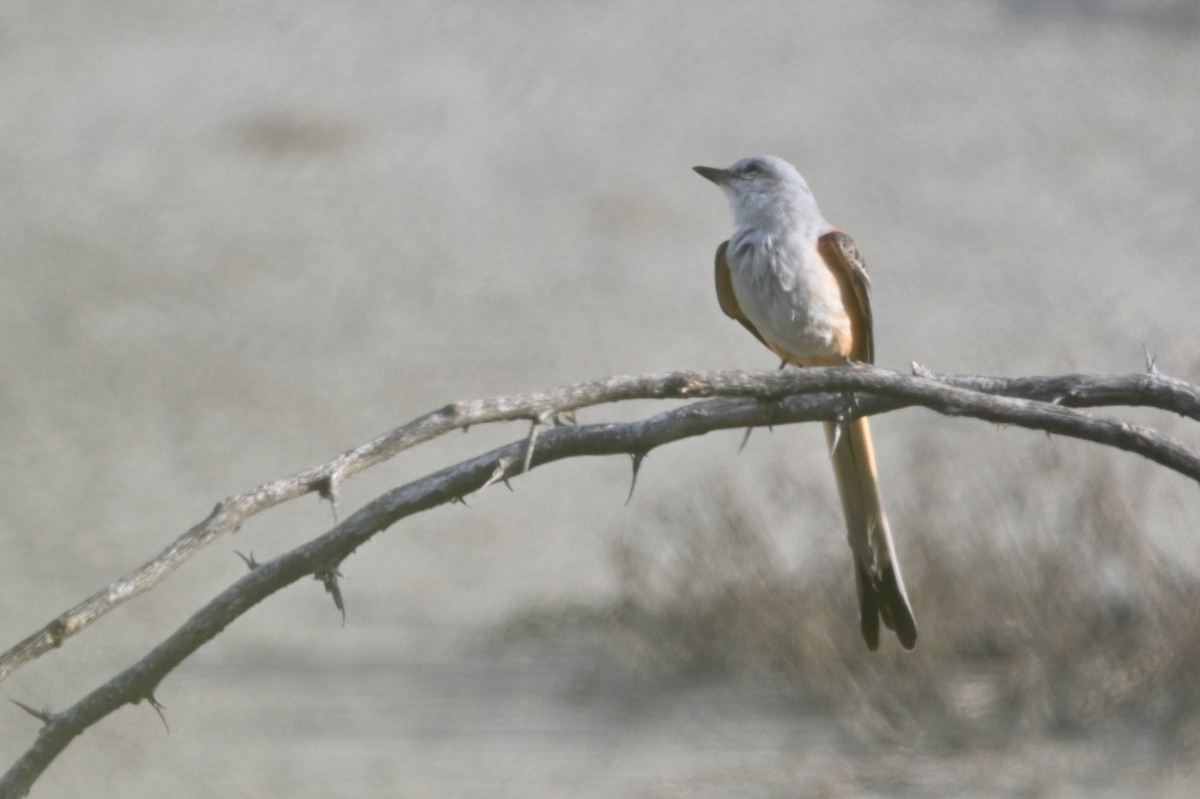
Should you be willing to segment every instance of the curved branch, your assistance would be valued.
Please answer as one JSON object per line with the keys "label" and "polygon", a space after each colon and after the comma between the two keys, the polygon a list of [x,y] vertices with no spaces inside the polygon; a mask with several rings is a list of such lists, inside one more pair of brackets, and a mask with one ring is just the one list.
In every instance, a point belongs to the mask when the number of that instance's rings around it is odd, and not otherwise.
{"label": "curved branch", "polygon": [[[851,409],[856,416],[880,413],[915,404],[946,414],[966,416],[1067,435],[1136,452],[1200,481],[1200,456],[1166,436],[1126,422],[1094,416],[1052,403],[986,394],[925,377],[907,377],[877,369],[834,369],[787,373],[721,373],[705,376],[671,374],[671,393],[719,393],[741,395],[697,402],[633,423],[558,427],[542,433],[535,451],[525,438],[382,494],[327,533],[264,564],[252,564],[252,570],[210,602],[144,658],[61,713],[37,712],[44,725],[32,746],[0,780],[0,796],[22,796],[74,737],[123,705],[145,700],[157,707],[154,692],[161,681],[176,666],[265,597],[306,576],[335,574],[338,565],[361,544],[406,516],[458,499],[499,480],[520,476],[523,457],[534,467],[567,457],[624,453],[638,456],[666,443],[722,429],[781,424],[832,418],[848,409],[844,395],[826,393],[831,389],[868,393]],[[825,392],[767,402],[749,397],[777,397],[788,392],[813,391],[818,387]]]}
{"label": "curved branch", "polygon": [[[524,420],[536,423],[589,406],[634,399],[677,399],[726,396],[778,399],[785,396],[846,391],[903,399],[912,404],[923,404],[920,397],[932,397],[938,386],[968,391],[977,397],[995,394],[1067,406],[1127,405],[1156,407],[1200,420],[1200,389],[1156,372],[1103,376],[1080,375],[1007,379],[969,376],[934,375],[914,366],[915,377],[860,364],[854,368],[825,368],[763,372],[687,372],[611,377],[539,392],[448,404],[320,465],[219,502],[210,515],[183,534],[150,561],[84,600],[0,655],[0,681],[131,598],[155,586],[199,550],[245,523],[250,517],[282,503],[315,491],[335,502],[340,482],[405,450],[449,432],[484,423]],[[947,396],[945,407],[928,406],[946,414],[956,405]],[[1177,455],[1163,465],[1183,463]],[[841,412],[830,404],[830,416]]]}

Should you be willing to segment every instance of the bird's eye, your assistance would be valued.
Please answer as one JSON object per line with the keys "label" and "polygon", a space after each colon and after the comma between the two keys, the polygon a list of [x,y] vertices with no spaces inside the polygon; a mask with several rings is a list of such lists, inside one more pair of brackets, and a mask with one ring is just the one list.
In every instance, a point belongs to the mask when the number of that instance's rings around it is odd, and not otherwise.
{"label": "bird's eye", "polygon": [[743,174],[747,176],[753,176],[761,173],[761,169],[756,163],[752,163],[745,166],[743,170]]}

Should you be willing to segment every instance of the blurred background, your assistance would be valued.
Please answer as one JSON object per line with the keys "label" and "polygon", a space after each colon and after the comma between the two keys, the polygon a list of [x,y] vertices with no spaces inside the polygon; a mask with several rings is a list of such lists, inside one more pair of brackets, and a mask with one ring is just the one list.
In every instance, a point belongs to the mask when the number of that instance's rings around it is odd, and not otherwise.
{"label": "blurred background", "polygon": [[[612,2],[108,2],[6,0],[0,11],[0,647],[6,648],[151,556],[208,513],[215,501],[320,462],[446,402],[541,389],[618,372],[775,367],[775,358],[720,313],[711,286],[711,254],[732,227],[722,196],[689,169],[768,151],[796,163],[832,221],[855,237],[873,275],[877,360],[883,367],[1002,375],[1141,371],[1147,349],[1168,375],[1200,381],[1200,4],[1191,0],[1005,0],[827,3]],[[1197,486],[1131,455],[911,409],[874,420],[883,489],[923,637],[915,653],[867,653],[858,638],[849,556],[819,426],[758,431],[740,455],[736,431],[680,443],[651,454],[628,507],[629,459],[570,460],[396,525],[342,564],[346,626],[317,582],[304,581],[255,608],[170,676],[159,689],[171,734],[147,707],[124,708],[79,738],[35,786],[35,797],[95,795],[98,784],[127,797],[523,796],[1191,796],[1200,773],[1200,612]],[[135,661],[245,570],[234,549],[267,559],[329,528],[331,509],[309,497],[266,514],[0,686],[2,697],[60,710]],[[410,452],[344,485],[344,513],[390,487],[525,434],[525,426],[474,429]],[[5,768],[35,739],[37,720],[0,707],[0,758]],[[1199,446],[1196,426],[1162,413],[1125,414]],[[637,418],[663,406],[586,410],[580,421]]]}

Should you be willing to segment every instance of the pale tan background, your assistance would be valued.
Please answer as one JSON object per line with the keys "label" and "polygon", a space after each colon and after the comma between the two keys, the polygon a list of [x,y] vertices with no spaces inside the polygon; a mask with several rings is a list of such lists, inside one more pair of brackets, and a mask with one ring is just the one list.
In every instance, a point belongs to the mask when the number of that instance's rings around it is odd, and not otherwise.
{"label": "pale tan background", "polygon": [[[609,374],[689,368],[771,368],[774,359],[718,311],[710,284],[710,254],[730,228],[722,197],[689,169],[766,151],[791,159],[808,178],[829,218],[855,236],[874,278],[879,363],[1003,375],[1140,369],[1145,345],[1169,374],[1200,380],[1200,4],[1188,0],[796,3],[404,2],[6,2],[0,5],[0,646],[6,647],[149,556],[204,515],[218,498],[314,464],[446,401],[528,390]],[[571,462],[399,525],[343,565],[349,616],[345,629],[318,585],[305,582],[255,609],[163,683],[171,736],[148,709],[124,709],[79,739],[36,786],[35,796],[770,796],[808,795],[832,784],[848,796],[990,793],[1123,796],[1148,778],[1122,735],[1066,753],[1034,746],[1008,782],[987,782],[988,763],[952,770],[936,751],[918,763],[871,762],[866,783],[846,776],[866,767],[827,724],[780,712],[780,700],[722,693],[567,701],[578,664],[490,659],[479,638],[525,606],[602,600],[614,590],[609,545],[724,483],[758,510],[788,558],[826,558],[830,569],[847,568],[832,503],[805,510],[813,543],[796,540],[796,508],[760,479],[777,472],[832,493],[815,428],[762,434],[735,460],[736,434],[707,437],[652,454],[629,508],[625,459]],[[930,512],[970,518],[980,504],[1012,514],[1012,529],[1050,517],[1078,462],[1104,456],[1095,449],[912,411],[876,421],[885,487],[900,540]],[[329,527],[329,510],[312,499],[271,513],[0,687],[0,696],[58,709],[132,662],[243,569],[232,548],[268,557]],[[1195,566],[1196,489],[1184,480],[1113,455],[1149,531],[1173,558]],[[347,510],[397,482],[521,434],[516,429],[472,430],[347,485]],[[906,477],[921,458],[953,464],[938,507],[916,507]],[[33,740],[36,721],[0,707],[0,760],[5,766]],[[1061,475],[1030,477],[1024,464],[1051,449],[1063,458]],[[964,523],[963,540],[996,533]]]}

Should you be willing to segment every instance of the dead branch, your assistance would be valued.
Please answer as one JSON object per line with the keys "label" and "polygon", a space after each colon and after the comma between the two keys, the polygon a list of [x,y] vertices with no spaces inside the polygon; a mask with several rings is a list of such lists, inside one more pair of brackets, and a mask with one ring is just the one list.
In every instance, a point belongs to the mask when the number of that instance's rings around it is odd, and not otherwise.
{"label": "dead branch", "polygon": [[[1076,375],[1018,378],[935,375],[914,365],[914,377],[872,367],[789,370],[766,372],[691,372],[611,377],[526,395],[513,395],[449,404],[397,428],[330,461],[219,502],[208,517],[183,534],[151,560],[66,611],[40,629],[0,655],[0,682],[30,661],[63,644],[65,640],[127,600],[155,586],[199,550],[228,533],[236,531],[249,518],[282,503],[314,491],[335,501],[340,482],[405,450],[451,431],[491,422],[527,420],[536,428],[544,420],[590,406],[634,399],[682,399],[724,395],[766,399],[821,392],[875,393],[920,404],[920,396],[932,397],[938,385],[1071,407],[1150,406],[1200,420],[1200,396],[1196,387],[1154,371],[1121,375]],[[952,415],[954,403],[948,394],[942,407],[932,409]],[[531,433],[521,463],[530,455],[537,437]]]}
{"label": "dead branch", "polygon": [[497,481],[517,478],[528,469],[570,456],[624,454],[637,458],[663,444],[717,430],[830,419],[847,413],[846,392],[857,396],[849,411],[852,415],[872,415],[910,406],[1074,437],[1134,452],[1200,482],[1200,455],[1173,439],[1146,427],[1074,409],[1106,405],[1149,406],[1200,420],[1200,389],[1157,373],[1103,376],[1079,375],[1012,379],[933,375],[914,366],[913,377],[868,366],[762,372],[688,372],[607,378],[539,393],[452,404],[421,417],[327,463],[220,502],[211,515],[175,541],[155,559],[69,611],[0,657],[0,680],[132,596],[151,588],[192,554],[263,510],[314,490],[333,498],[340,481],[415,445],[456,429],[493,421],[526,420],[535,424],[582,407],[631,399],[719,397],[679,407],[639,422],[552,427],[385,493],[323,535],[249,571],[138,662],[61,713],[39,712],[43,726],[34,744],[0,780],[0,797],[21,796],[76,735],[123,705],[146,700],[156,707],[155,687],[179,663],[265,597],[306,576],[336,574],[337,565],[367,539],[407,516],[457,499]]}

